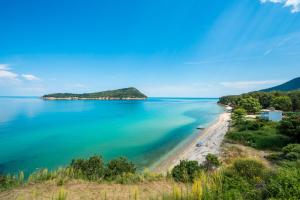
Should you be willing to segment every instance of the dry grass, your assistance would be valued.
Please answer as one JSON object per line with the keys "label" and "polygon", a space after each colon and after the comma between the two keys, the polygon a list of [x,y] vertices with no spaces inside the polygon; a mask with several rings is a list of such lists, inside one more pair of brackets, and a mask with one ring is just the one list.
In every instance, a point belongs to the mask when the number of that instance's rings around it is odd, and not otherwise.
{"label": "dry grass", "polygon": [[71,181],[62,186],[58,186],[54,181],[49,181],[44,183],[29,185],[0,193],[0,199],[7,200],[31,200],[35,199],[39,200],[58,199],[59,194],[62,187],[66,195],[66,199],[76,200],[93,199],[113,199],[117,200],[134,199],[161,199],[165,195],[173,192],[174,185],[179,188],[185,190],[184,185],[175,183],[171,181],[158,181],[148,182],[136,184],[127,184],[129,185],[115,184],[94,183],[83,181]]}
{"label": "dry grass", "polygon": [[233,161],[234,160],[238,158],[248,158],[258,160],[262,162],[266,167],[271,167],[271,163],[264,157],[268,155],[272,152],[268,151],[258,150],[251,147],[242,145],[240,144],[236,144],[225,142],[222,145],[222,150],[220,155],[220,159],[223,165],[230,165]]}

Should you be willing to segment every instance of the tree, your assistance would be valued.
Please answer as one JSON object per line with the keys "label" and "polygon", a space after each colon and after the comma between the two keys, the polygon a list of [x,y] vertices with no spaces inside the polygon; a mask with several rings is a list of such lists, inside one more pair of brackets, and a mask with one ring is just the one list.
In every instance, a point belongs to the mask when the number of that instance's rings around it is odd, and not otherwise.
{"label": "tree", "polygon": [[285,96],[278,96],[280,97],[276,97],[272,100],[271,105],[273,107],[276,109],[286,111],[291,111],[292,109],[292,102],[290,98],[291,97]]}
{"label": "tree", "polygon": [[278,128],[281,133],[286,135],[292,137],[295,141],[300,142],[300,116],[293,115],[293,116],[288,117],[284,119],[280,122],[280,124]]}
{"label": "tree", "polygon": [[244,98],[240,101],[239,106],[247,111],[247,113],[255,114],[256,113],[261,109],[261,106],[259,102],[256,98],[250,97],[246,97],[248,98]]}
{"label": "tree", "polygon": [[267,108],[270,107],[272,101],[273,95],[270,93],[258,93],[258,98],[260,103],[263,108]]}
{"label": "tree", "polygon": [[87,179],[91,180],[95,180],[103,178],[104,174],[104,163],[101,156],[93,156],[88,159],[87,160],[83,159],[72,160],[71,165],[71,166],[77,174],[81,174],[85,176]]}
{"label": "tree", "polygon": [[181,160],[179,164],[175,166],[172,170],[172,177],[173,177],[175,181],[182,182],[193,182],[197,175],[201,169],[197,161],[195,161]]}
{"label": "tree", "polygon": [[233,112],[233,114],[232,118],[235,124],[238,125],[242,124],[245,120],[245,115],[247,114],[246,110],[242,108],[237,108],[239,109],[235,109]]}
{"label": "tree", "polygon": [[204,163],[204,165],[203,165],[206,170],[211,170],[221,165],[220,164],[220,163],[217,157],[218,156],[216,156],[212,154],[208,154],[206,157],[206,161]]}
{"label": "tree", "polygon": [[289,96],[292,102],[293,111],[300,111],[300,90],[292,92],[291,93],[290,91]]}
{"label": "tree", "polygon": [[122,175],[126,173],[134,173],[136,172],[136,168],[134,164],[126,158],[124,157],[121,157],[114,159],[110,161],[107,165],[107,169],[106,176],[110,177],[113,176]]}

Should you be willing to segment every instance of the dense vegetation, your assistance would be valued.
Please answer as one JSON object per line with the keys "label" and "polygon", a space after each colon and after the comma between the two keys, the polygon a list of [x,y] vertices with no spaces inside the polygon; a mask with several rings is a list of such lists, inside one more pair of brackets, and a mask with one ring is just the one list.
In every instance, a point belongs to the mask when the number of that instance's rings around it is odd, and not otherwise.
{"label": "dense vegetation", "polygon": [[300,89],[300,77],[298,77],[296,78],[291,80],[287,82],[277,86],[261,90],[261,91],[265,92],[276,91],[288,91]]}
{"label": "dense vegetation", "polygon": [[256,112],[261,108],[266,108],[273,107],[276,109],[286,111],[300,111],[300,90],[295,90],[297,91],[281,92],[276,91],[274,92],[253,92],[240,95],[236,95],[226,96],[220,98],[219,103],[226,105],[230,105],[236,108],[240,107],[245,109],[247,112],[251,113]]}
{"label": "dense vegetation", "polygon": [[274,122],[263,120],[258,118],[254,119],[246,119],[246,111],[240,108],[234,110],[232,114],[232,126],[229,132],[227,133],[226,138],[234,141],[238,141],[244,145],[248,145],[255,148],[262,149],[269,149],[274,150],[279,149],[288,144],[294,142],[300,142],[300,117],[299,113],[287,113],[284,117],[282,121],[278,122]]}
{"label": "dense vegetation", "polygon": [[142,93],[138,90],[135,88],[131,87],[129,88],[128,88],[113,90],[106,91],[93,93],[76,94],[68,93],[59,93],[44,95],[43,98],[87,98],[114,98],[118,99],[133,98],[147,98],[147,96]]}

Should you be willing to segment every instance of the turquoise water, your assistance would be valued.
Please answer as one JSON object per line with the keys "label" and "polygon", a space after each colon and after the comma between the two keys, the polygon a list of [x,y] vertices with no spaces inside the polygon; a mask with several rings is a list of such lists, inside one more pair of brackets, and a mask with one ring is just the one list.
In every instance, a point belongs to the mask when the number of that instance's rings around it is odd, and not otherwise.
{"label": "turquoise water", "polygon": [[219,113],[223,112],[222,108],[217,105],[217,99],[160,98],[151,98],[139,101],[101,101],[97,100],[71,101],[46,101],[36,98],[0,97],[0,173],[15,172],[22,170],[26,172],[30,172],[36,169],[46,167],[52,169],[66,165],[74,158],[85,157],[101,154],[106,161],[118,156],[125,156],[132,160],[140,167],[148,167],[184,140],[196,133],[197,125],[206,125],[215,120]]}

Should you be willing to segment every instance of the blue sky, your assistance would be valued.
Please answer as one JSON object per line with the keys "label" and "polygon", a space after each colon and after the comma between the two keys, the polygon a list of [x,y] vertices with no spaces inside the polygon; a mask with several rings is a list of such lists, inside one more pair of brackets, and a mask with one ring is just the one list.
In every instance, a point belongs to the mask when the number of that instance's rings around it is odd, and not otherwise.
{"label": "blue sky", "polygon": [[279,84],[300,75],[300,0],[177,0],[124,0],[53,0],[49,1],[29,0],[0,0],[0,95],[39,95],[55,92],[86,92],[134,86],[151,96],[217,97],[223,95],[246,92]]}

